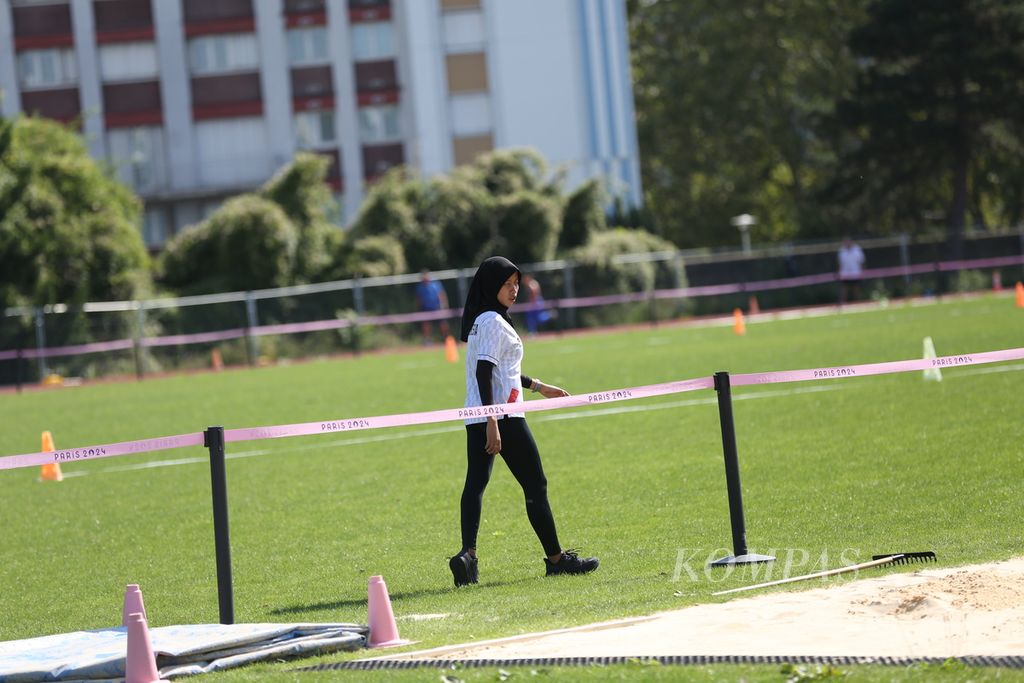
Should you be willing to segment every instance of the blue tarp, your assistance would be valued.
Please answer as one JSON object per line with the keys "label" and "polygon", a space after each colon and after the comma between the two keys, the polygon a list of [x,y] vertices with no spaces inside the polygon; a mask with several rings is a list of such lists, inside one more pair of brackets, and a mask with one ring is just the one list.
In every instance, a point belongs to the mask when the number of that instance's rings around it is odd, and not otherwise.
{"label": "blue tarp", "polygon": [[[149,630],[161,677],[165,678],[203,673],[231,668],[254,662],[364,648],[367,628],[359,624],[327,624],[207,624],[158,627]],[[60,634],[16,641],[0,642],[0,683],[37,683],[51,681],[90,681],[124,681],[127,629],[123,627]]]}

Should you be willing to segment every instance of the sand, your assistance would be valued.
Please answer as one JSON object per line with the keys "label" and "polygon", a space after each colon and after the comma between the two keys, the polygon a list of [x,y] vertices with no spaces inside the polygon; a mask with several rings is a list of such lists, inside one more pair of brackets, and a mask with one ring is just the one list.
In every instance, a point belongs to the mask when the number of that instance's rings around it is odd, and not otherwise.
{"label": "sand", "polygon": [[794,584],[761,595],[733,594],[727,602],[701,605],[639,617],[541,633],[528,634],[391,655],[385,659],[479,659],[612,656],[729,655],[893,657],[944,657],[1024,655],[1024,557],[1002,562],[953,568],[929,569],[847,581],[835,576],[826,587],[797,590],[802,585],[821,585],[822,579]]}

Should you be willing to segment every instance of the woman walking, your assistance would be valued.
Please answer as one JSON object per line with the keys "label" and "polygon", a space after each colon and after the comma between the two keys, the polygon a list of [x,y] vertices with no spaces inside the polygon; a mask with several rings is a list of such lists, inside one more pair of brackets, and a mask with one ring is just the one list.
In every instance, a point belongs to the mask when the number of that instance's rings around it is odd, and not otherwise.
{"label": "woman walking", "polygon": [[[524,492],[528,518],[542,545],[545,555],[546,575],[586,573],[598,568],[598,558],[581,558],[573,550],[563,550],[559,542],[547,495],[547,484],[538,450],[523,413],[513,413],[506,416],[467,418],[467,473],[461,500],[462,550],[448,561],[457,587],[479,582],[476,543],[481,515],[483,494],[489,480],[495,457],[499,452]],[[524,387],[549,399],[568,395],[564,390],[521,374],[523,346],[507,312],[518,296],[521,277],[519,269],[505,257],[490,257],[480,265],[470,286],[462,317],[461,338],[466,343],[466,408],[522,401]]]}

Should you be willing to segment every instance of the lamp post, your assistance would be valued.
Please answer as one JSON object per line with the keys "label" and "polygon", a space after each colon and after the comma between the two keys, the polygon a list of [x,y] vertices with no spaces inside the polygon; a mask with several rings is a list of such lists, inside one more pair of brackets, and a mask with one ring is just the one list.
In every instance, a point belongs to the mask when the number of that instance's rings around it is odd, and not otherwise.
{"label": "lamp post", "polygon": [[756,218],[749,214],[741,214],[730,219],[730,223],[740,231],[741,235],[743,254],[749,254],[751,250],[750,238],[749,231],[751,226],[757,223]]}

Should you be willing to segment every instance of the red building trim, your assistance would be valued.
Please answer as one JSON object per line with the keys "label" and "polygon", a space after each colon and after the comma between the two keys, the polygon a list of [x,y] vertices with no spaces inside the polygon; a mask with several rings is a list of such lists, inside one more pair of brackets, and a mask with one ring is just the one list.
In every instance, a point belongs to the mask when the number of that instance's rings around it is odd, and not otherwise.
{"label": "red building trim", "polygon": [[392,16],[391,6],[381,6],[383,7],[365,8],[350,8],[349,13],[349,18],[351,23],[384,21],[390,20]]}
{"label": "red building trim", "polygon": [[57,47],[70,47],[74,45],[73,34],[67,34],[40,35],[32,36],[17,36],[15,39],[15,48],[16,52],[37,49],[41,49]]}
{"label": "red building trim", "polygon": [[163,125],[162,111],[156,110],[155,111],[137,112],[105,113],[104,117],[106,129],[117,128],[132,127],[148,125]]}
{"label": "red building trim", "polygon": [[286,15],[286,24],[288,28],[296,28],[312,26],[325,26],[327,23],[327,16],[325,11],[312,13],[292,14]]}
{"label": "red building trim", "polygon": [[307,97],[293,98],[293,112],[309,111],[332,110],[335,108],[335,98],[331,96],[323,97]]}
{"label": "red building trim", "polygon": [[131,29],[122,29],[98,32],[96,35],[96,40],[98,44],[104,44],[145,41],[152,41],[155,37],[155,29],[151,26]]}
{"label": "red building trim", "polygon": [[373,106],[385,104],[393,104],[399,102],[400,96],[398,89],[392,89],[390,90],[363,92],[359,92],[357,95],[358,106],[362,107],[367,106]]}
{"label": "red building trim", "polygon": [[213,104],[193,107],[193,118],[195,121],[212,119],[262,115],[263,111],[263,104],[260,100],[255,102],[237,102]]}
{"label": "red building trim", "polygon": [[248,33],[255,32],[255,17],[242,17],[237,18],[197,23],[186,24],[185,29],[186,36],[190,38],[205,35],[236,33]]}

